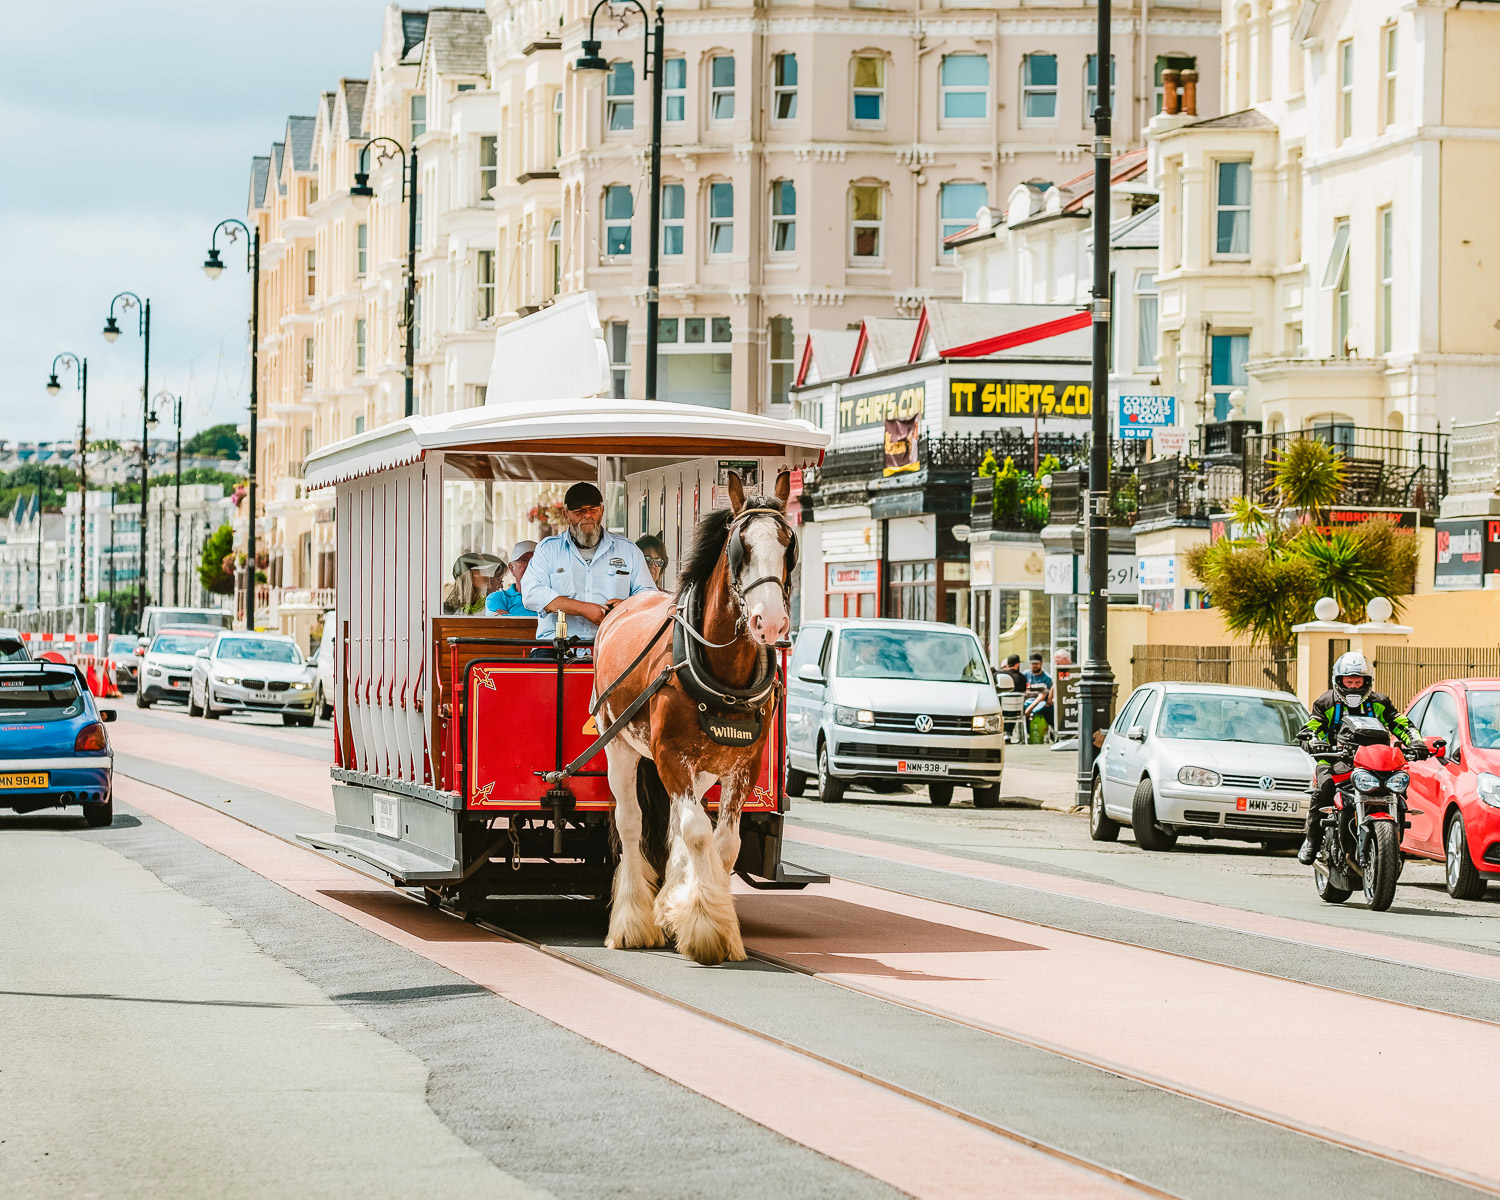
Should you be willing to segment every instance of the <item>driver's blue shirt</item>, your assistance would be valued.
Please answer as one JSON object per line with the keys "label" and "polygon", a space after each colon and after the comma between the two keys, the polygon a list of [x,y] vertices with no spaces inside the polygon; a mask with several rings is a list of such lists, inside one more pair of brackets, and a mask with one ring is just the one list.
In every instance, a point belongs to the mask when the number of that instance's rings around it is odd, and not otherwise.
{"label": "driver's blue shirt", "polygon": [[[537,639],[554,637],[558,614],[544,610],[548,604],[561,597],[602,605],[648,590],[656,590],[641,550],[629,539],[605,531],[590,560],[586,562],[568,532],[541,540],[523,576],[521,593],[525,606],[538,614]],[[592,640],[598,628],[592,621],[570,613],[567,622],[568,635]]]}

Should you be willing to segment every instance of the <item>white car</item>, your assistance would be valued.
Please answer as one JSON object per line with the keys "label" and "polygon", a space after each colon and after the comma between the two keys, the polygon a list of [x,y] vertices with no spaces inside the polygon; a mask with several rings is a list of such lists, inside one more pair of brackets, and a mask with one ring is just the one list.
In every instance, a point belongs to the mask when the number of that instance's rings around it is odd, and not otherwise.
{"label": "white car", "polygon": [[226,712],[259,712],[281,715],[284,725],[313,726],[315,718],[314,704],[316,692],[315,669],[305,660],[294,639],[283,635],[237,632],[219,632],[208,646],[195,654],[188,699],[189,715],[217,719]]}
{"label": "white car", "polygon": [[1262,689],[1176,682],[1155,682],[1134,690],[1109,730],[1095,764],[1090,823],[1093,841],[1115,841],[1122,823],[1132,827],[1137,845],[1146,850],[1170,850],[1181,835],[1260,842],[1267,850],[1298,844],[1303,832],[1314,765],[1294,738],[1308,714],[1293,694]]}
{"label": "white car", "polygon": [[192,671],[197,651],[208,647],[217,632],[207,626],[165,628],[155,635],[140,662],[136,700],[137,707],[144,709],[161,700],[171,700],[181,703],[188,701]]}
{"label": "white car", "polygon": [[323,720],[331,720],[333,716],[333,700],[335,685],[334,637],[336,624],[334,611],[325,612],[321,639],[315,657],[317,680],[317,690],[316,709]]}
{"label": "white car", "polygon": [[957,784],[971,789],[975,807],[998,807],[1004,759],[1003,717],[995,680],[974,633],[954,625],[889,619],[821,619],[809,623],[798,636],[788,672],[787,711],[787,794],[800,797],[810,777],[816,776],[821,800],[835,802],[855,783],[880,791],[899,791],[905,783],[924,784],[933,805],[948,806]]}

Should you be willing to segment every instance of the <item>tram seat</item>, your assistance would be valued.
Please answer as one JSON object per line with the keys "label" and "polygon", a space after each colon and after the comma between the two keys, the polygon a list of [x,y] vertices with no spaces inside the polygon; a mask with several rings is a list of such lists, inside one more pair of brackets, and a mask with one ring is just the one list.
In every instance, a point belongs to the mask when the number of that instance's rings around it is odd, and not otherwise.
{"label": "tram seat", "polygon": [[[431,620],[433,644],[431,661],[435,664],[439,703],[450,703],[452,698],[450,667],[452,659],[448,638],[502,638],[529,639],[535,636],[536,618],[500,616],[442,616]],[[458,667],[461,673],[471,661],[481,658],[525,658],[528,652],[527,648],[518,646],[503,646],[480,643],[458,645]]]}

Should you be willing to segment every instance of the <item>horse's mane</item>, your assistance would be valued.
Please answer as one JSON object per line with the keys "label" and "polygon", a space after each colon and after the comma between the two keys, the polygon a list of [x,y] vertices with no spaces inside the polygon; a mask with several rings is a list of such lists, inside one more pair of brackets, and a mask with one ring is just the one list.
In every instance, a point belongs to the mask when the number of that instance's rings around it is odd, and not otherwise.
{"label": "horse's mane", "polygon": [[[713,509],[700,519],[696,528],[692,545],[679,568],[676,593],[681,596],[694,587],[704,588],[714,571],[728,539],[733,515],[729,507]],[[784,505],[773,497],[756,497],[746,498],[746,507],[756,509],[773,509],[779,512],[784,511]]]}

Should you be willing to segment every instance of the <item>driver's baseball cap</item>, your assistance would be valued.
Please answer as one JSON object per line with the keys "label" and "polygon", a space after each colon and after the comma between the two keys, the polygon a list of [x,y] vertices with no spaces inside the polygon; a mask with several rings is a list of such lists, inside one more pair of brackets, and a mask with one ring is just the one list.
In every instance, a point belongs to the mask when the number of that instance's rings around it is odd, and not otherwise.
{"label": "driver's baseball cap", "polygon": [[575,511],[584,508],[603,505],[603,497],[599,490],[594,484],[586,482],[579,482],[572,485],[565,494],[564,503],[566,508]]}

